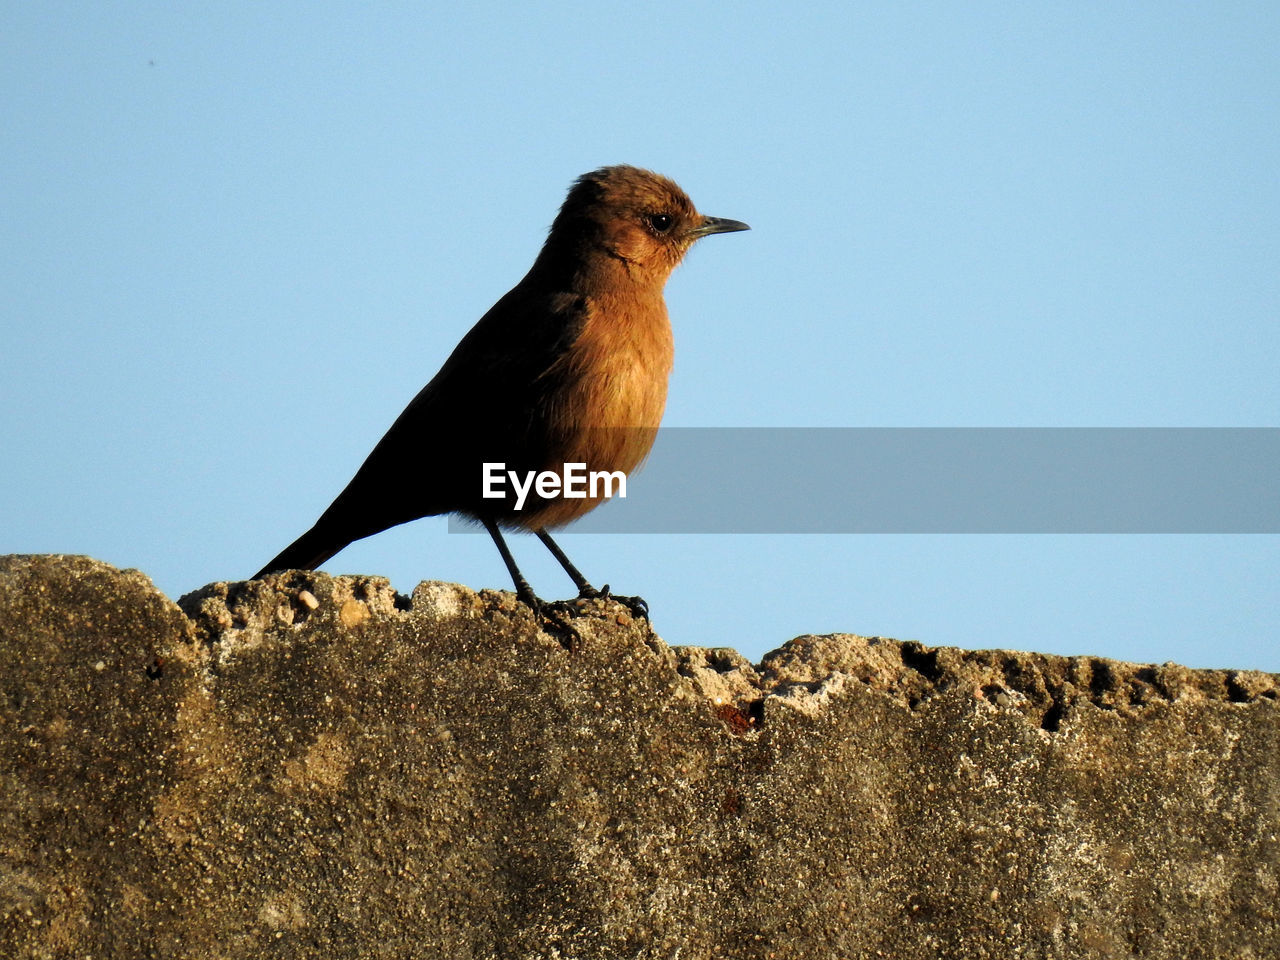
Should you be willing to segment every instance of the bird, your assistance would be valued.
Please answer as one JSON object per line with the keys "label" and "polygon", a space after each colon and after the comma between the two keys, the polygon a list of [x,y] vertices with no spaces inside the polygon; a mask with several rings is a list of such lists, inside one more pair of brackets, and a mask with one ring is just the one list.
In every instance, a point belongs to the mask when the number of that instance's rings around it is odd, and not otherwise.
{"label": "bird", "polygon": [[[673,335],[664,298],[665,283],[694,243],[702,237],[751,229],[745,222],[700,214],[686,193],[672,179],[639,167],[615,164],[586,173],[574,181],[530,270],[464,336],[435,376],[414,397],[316,523],[254,575],[256,581],[275,571],[315,569],[353,542],[422,517],[452,513],[483,525],[493,540],[515,585],[517,598],[540,612],[545,606],[519,570],[501,530],[533,532],[553,554],[584,599],[610,596],[608,585],[597,591],[571,562],[549,533],[580,517],[607,498],[598,487],[586,496],[566,496],[564,489],[527,487],[523,503],[514,489],[485,489],[485,464],[500,464],[516,478],[584,463],[589,471],[632,473],[648,455],[663,414],[673,357]],[[642,599],[617,597],[643,616],[649,612]]]}

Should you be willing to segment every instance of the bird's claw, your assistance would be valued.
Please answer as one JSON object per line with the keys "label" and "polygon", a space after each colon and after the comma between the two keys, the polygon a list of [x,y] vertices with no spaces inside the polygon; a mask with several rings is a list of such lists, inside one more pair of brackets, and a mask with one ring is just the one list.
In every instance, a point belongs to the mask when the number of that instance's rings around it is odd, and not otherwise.
{"label": "bird's claw", "polygon": [[608,584],[604,585],[598,590],[588,584],[581,588],[578,596],[578,600],[612,600],[627,608],[632,616],[649,620],[649,608],[647,603],[642,597],[613,595]]}
{"label": "bird's claw", "polygon": [[646,601],[642,598],[638,596],[613,596],[612,599],[625,607],[631,612],[632,616],[645,620],[649,620],[649,607]]}
{"label": "bird's claw", "polygon": [[529,606],[545,631],[555,636],[563,648],[571,652],[579,649],[581,638],[571,622],[572,613],[568,604],[562,601],[547,603],[530,592],[527,596],[521,595],[517,599]]}

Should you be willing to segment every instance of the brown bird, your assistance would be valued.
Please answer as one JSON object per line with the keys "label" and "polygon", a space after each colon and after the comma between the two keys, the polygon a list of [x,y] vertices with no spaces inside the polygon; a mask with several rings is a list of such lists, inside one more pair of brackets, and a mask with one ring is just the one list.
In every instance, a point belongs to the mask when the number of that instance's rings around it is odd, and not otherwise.
{"label": "brown bird", "polygon": [[563,473],[565,463],[586,464],[586,471],[632,471],[647,457],[662,416],[673,355],[672,335],[662,291],[669,276],[695,241],[706,235],[750,229],[745,223],[701,215],[676,183],[651,171],[614,165],[583,175],[573,185],[530,272],[475,324],[437,374],[407,406],[338,497],[311,528],[255,575],[255,580],[272,571],[315,568],[354,541],[425,516],[453,513],[481,522],[493,538],[514,581],[519,598],[539,610],[542,605],[519,570],[503,538],[500,526],[535,532],[574,581],[581,597],[603,596],[578,571],[547,533],[596,507],[606,496],[569,497],[561,491],[529,489],[523,504],[508,482],[501,498],[485,497],[484,463],[500,463],[523,479],[530,471]]}

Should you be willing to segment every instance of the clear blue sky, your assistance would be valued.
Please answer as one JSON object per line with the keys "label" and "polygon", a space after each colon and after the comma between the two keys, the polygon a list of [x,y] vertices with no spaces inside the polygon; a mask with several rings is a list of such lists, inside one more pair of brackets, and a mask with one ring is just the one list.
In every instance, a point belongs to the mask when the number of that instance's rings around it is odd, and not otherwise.
{"label": "clear blue sky", "polygon": [[[703,241],[667,287],[678,350],[666,421],[681,426],[1277,426],[1280,375],[1280,5],[1259,3],[904,4],[309,4],[9,4],[0,44],[0,325],[1,552],[78,552],[146,572],[174,598],[209,581],[244,579],[310,524],[477,317],[526,271],[572,178],[607,162],[645,165],[675,177],[706,213],[749,221],[753,232]],[[754,659],[799,633],[845,631],[959,645],[1280,670],[1280,538],[1273,536],[568,536],[561,542],[592,580],[645,596],[668,643],[734,646]],[[423,578],[509,588],[506,572],[486,537],[455,535],[435,517],[349,547],[326,570],[385,574],[404,592]],[[534,539],[513,544],[541,595],[572,592]]]}

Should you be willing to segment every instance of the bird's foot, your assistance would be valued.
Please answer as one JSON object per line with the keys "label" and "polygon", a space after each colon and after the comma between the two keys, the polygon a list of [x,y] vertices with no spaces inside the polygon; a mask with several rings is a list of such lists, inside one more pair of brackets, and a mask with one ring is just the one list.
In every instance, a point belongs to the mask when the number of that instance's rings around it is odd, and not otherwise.
{"label": "bird's foot", "polygon": [[646,601],[642,597],[636,596],[613,596],[612,599],[627,608],[633,616],[640,619],[649,620],[649,607]]}
{"label": "bird's foot", "polygon": [[649,620],[649,608],[647,603],[643,598],[636,596],[629,596],[613,595],[608,584],[597,590],[588,584],[579,591],[579,599],[593,599],[612,600],[627,608],[632,616]]}
{"label": "bird's foot", "polygon": [[517,599],[531,608],[544,630],[554,636],[567,651],[576,651],[580,645],[581,638],[571,622],[572,612],[566,602],[561,601],[549,603],[539,599],[525,583],[522,589],[517,589]]}

